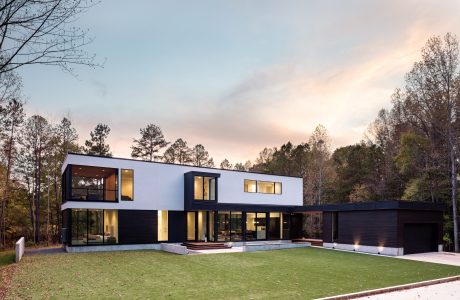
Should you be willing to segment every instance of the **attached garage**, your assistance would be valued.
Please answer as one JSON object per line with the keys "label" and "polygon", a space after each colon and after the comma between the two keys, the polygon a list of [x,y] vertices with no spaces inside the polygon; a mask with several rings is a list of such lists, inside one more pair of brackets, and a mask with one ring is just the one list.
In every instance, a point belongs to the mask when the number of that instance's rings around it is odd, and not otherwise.
{"label": "attached garage", "polygon": [[422,202],[402,201],[381,201],[379,202],[366,202],[347,204],[327,205],[311,208],[323,211],[323,246],[332,248],[388,255],[399,255],[439,251],[442,247],[443,217],[445,207],[439,204]]}

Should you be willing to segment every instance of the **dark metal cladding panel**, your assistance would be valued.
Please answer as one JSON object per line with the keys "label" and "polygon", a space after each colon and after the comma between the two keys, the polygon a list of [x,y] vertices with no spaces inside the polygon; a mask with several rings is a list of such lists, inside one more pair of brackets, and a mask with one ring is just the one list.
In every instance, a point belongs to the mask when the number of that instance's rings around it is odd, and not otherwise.
{"label": "dark metal cladding panel", "polygon": [[119,241],[120,244],[140,244],[155,243],[157,240],[157,210],[118,210]]}
{"label": "dark metal cladding panel", "polygon": [[168,241],[171,242],[177,243],[186,241],[187,225],[186,220],[186,216],[187,212],[181,211],[168,211]]}

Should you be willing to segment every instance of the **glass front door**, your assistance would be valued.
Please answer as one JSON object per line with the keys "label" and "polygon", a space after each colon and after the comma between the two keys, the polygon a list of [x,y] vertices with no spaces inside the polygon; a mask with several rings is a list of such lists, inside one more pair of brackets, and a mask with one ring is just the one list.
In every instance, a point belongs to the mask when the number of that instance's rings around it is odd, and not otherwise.
{"label": "glass front door", "polygon": [[200,241],[202,242],[207,241],[213,241],[214,239],[213,235],[214,231],[214,212],[200,211],[194,212],[187,212],[187,241]]}

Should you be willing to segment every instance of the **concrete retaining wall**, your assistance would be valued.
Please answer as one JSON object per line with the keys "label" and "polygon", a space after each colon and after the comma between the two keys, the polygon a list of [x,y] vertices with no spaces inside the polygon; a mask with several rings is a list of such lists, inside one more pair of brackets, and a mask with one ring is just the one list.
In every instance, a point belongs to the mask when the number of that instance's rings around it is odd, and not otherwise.
{"label": "concrete retaining wall", "polygon": [[168,244],[164,243],[162,244],[161,245],[161,250],[167,252],[183,255],[189,254],[189,251],[186,246],[183,246],[179,244]]}
{"label": "concrete retaining wall", "polygon": [[312,243],[297,243],[281,242],[277,243],[271,242],[262,243],[258,242],[259,243],[246,243],[242,245],[243,249],[243,252],[265,251],[270,250],[279,250],[284,249],[301,248],[310,247]]}
{"label": "concrete retaining wall", "polygon": [[16,242],[15,247],[15,261],[16,263],[20,261],[21,260],[25,250],[25,239],[26,238],[22,237]]}
{"label": "concrete retaining wall", "polygon": [[399,256],[404,254],[404,248],[382,247],[377,246],[357,245],[348,244],[328,243],[323,243],[323,248],[328,248],[351,251],[369,253],[374,254],[378,254],[392,256]]}

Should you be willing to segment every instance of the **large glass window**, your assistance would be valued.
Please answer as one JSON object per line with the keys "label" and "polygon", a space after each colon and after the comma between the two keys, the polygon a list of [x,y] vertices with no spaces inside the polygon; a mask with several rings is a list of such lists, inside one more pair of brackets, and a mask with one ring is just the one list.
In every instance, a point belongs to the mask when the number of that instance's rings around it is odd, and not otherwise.
{"label": "large glass window", "polygon": [[130,169],[122,169],[121,172],[121,199],[124,200],[132,200],[134,199],[133,195],[134,191],[133,182],[134,184],[134,171]]}
{"label": "large glass window", "polygon": [[192,241],[196,239],[195,234],[196,233],[195,226],[195,212],[188,212],[187,215],[187,240],[192,240]]}
{"label": "large glass window", "polygon": [[194,199],[197,200],[209,200],[213,201],[216,200],[216,178],[212,177],[195,176],[194,179]]}
{"label": "large glass window", "polygon": [[118,241],[118,211],[116,210],[104,210],[104,243],[111,244],[116,244]]}
{"label": "large glass window", "polygon": [[203,241],[207,240],[207,212],[205,211],[199,211],[198,214],[198,240]]}
{"label": "large glass window", "polygon": [[72,209],[72,213],[71,220],[72,221],[71,228],[71,238],[72,236],[71,243],[73,245],[85,245],[87,242],[87,210],[85,209]]}
{"label": "large glass window", "polygon": [[211,241],[215,241],[214,229],[215,215],[213,211],[210,211],[209,214],[209,221],[208,225],[209,239]]}
{"label": "large glass window", "polygon": [[265,240],[266,238],[266,213],[253,213],[249,212],[247,213],[246,214],[246,240]]}
{"label": "large glass window", "polygon": [[63,175],[63,187],[65,200],[92,201],[118,201],[118,191],[117,176],[118,170],[113,168],[96,167],[76,165],[70,165]]}
{"label": "large glass window", "polygon": [[255,193],[257,192],[257,181],[255,180],[251,180],[245,179],[244,182],[244,192]]}
{"label": "large glass window", "polygon": [[71,240],[71,246],[80,245],[109,244],[114,244],[118,243],[118,214],[117,210],[87,209],[72,209]]}
{"label": "large glass window", "polygon": [[242,213],[240,212],[231,212],[231,217],[230,221],[231,225],[231,233],[230,231],[232,241],[241,241],[243,237],[242,230]]}
{"label": "large glass window", "polygon": [[270,222],[269,223],[269,239],[281,239],[281,213],[277,212],[270,212],[269,217]]}
{"label": "large glass window", "polygon": [[159,210],[158,213],[158,241],[168,241],[168,211],[164,210]]}
{"label": "large glass window", "polygon": [[290,239],[290,214],[288,213],[283,213],[282,216],[282,239]]}
{"label": "large glass window", "polygon": [[253,193],[275,194],[282,194],[282,182],[261,181],[246,179],[244,181],[244,192]]}
{"label": "large glass window", "polygon": [[257,239],[259,240],[263,240],[267,238],[266,233],[266,213],[257,213],[256,226],[257,224]]}
{"label": "large glass window", "polygon": [[260,181],[258,181],[258,192],[261,193],[270,194],[274,194],[274,186],[275,186],[274,182]]}
{"label": "large glass window", "polygon": [[230,241],[230,212],[218,212],[218,241]]}

